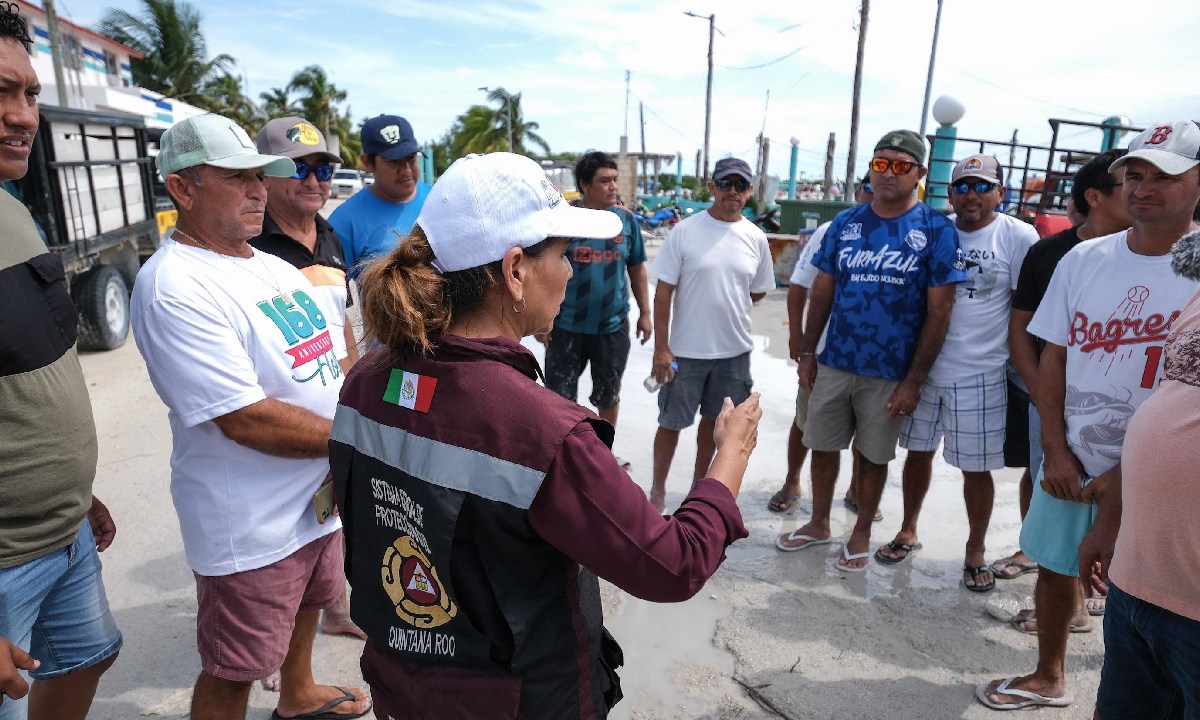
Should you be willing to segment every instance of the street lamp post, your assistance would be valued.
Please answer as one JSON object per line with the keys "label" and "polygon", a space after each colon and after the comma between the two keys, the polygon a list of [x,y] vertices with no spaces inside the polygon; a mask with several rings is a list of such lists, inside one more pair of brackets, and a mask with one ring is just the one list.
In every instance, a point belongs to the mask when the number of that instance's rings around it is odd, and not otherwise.
{"label": "street lamp post", "polygon": [[[513,152],[513,132],[512,111],[510,97],[506,90],[502,99],[504,100],[506,115],[506,126],[509,152]],[[490,93],[491,89],[486,86],[477,87],[477,89],[486,93]]]}
{"label": "street lamp post", "polygon": [[711,119],[711,104],[713,73],[713,51],[715,28],[715,14],[711,14],[707,17],[693,13],[685,10],[684,15],[709,20],[709,39],[707,59],[707,81],[706,98],[703,171],[703,176],[698,180],[702,184],[707,182],[709,169],[709,154]]}

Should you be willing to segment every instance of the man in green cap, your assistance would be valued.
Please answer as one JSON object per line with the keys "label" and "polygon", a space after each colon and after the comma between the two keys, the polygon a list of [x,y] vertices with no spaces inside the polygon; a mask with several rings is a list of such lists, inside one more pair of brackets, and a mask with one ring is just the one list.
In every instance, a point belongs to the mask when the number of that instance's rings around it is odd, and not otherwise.
{"label": "man in green cap", "polygon": [[[940,350],[947,329],[957,283],[966,279],[955,225],[915,197],[918,182],[925,174],[925,143],[915,131],[899,130],[885,134],[875,146],[869,177],[873,190],[872,202],[843,211],[834,220],[812,262],[820,271],[811,288],[804,335],[798,355],[800,385],[811,392],[804,444],[812,450],[813,514],[809,523],[777,539],[777,548],[788,552],[831,542],[830,517],[841,449],[849,447],[852,435],[860,469],[858,520],[837,562],[839,570],[861,573],[869,562],[871,527],[905,416],[917,408],[921,387]],[[818,340],[829,325],[823,351],[817,356]]]}

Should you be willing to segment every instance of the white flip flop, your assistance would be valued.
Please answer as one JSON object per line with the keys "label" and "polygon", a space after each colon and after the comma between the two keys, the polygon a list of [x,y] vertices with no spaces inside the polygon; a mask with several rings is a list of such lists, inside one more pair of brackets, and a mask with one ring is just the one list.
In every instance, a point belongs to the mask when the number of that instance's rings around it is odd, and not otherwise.
{"label": "white flip flop", "polygon": [[[826,545],[832,542],[832,538],[818,538],[802,533],[798,529],[777,538],[775,545],[778,549],[785,552],[793,552],[803,550],[810,547],[821,545]],[[785,540],[788,541],[805,541],[805,545],[795,546],[787,546],[783,544]]]}
{"label": "white flip flop", "polygon": [[998,694],[1017,696],[1025,699],[1019,701],[1005,703],[992,701],[988,696],[987,688],[992,682],[987,682],[977,685],[975,694],[978,701],[985,706],[995,710],[1016,710],[1034,707],[1068,707],[1073,701],[1073,695],[1068,691],[1063,697],[1051,697],[1025,690],[1010,687],[1010,683],[1014,681],[1015,677],[1004,678],[994,691]]}
{"label": "white flip flop", "polygon": [[870,558],[872,554],[870,550],[862,553],[855,553],[850,555],[847,544],[843,544],[842,554],[842,560],[836,563],[838,569],[847,572],[860,573],[866,570],[868,563],[861,567],[848,567],[842,563],[857,559]]}

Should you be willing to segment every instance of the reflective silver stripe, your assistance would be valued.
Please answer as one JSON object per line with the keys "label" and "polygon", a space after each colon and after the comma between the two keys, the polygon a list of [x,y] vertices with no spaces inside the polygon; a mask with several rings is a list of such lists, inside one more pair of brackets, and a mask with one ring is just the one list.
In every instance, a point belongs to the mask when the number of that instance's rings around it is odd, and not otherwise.
{"label": "reflective silver stripe", "polygon": [[545,477],[545,473],[479,452],[418,436],[401,429],[385,425],[364,417],[355,409],[338,404],[331,437],[335,441],[354,447],[357,451],[426,482],[450,489],[462,491],[487,499],[504,503],[527,510]]}

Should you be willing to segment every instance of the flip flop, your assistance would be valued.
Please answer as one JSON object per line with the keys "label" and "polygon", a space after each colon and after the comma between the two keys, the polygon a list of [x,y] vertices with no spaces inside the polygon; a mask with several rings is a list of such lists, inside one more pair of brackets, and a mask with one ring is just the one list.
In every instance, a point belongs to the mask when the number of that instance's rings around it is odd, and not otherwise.
{"label": "flip flop", "polygon": [[767,505],[767,509],[773,512],[780,513],[789,511],[796,501],[801,498],[802,493],[798,492],[794,493],[786,493],[781,489],[772,496]]}
{"label": "flip flop", "polygon": [[347,702],[357,702],[358,698],[343,687],[333,686],[338,690],[342,692],[342,696],[332,700],[314,711],[286,718],[278,713],[277,709],[271,714],[271,720],[338,720],[360,718],[371,712],[372,707],[368,706],[367,710],[361,713],[354,714],[336,713],[330,711],[337,706]]}
{"label": "flip flop", "polygon": [[[1020,632],[1030,635],[1037,635],[1036,623],[1037,619],[1035,613],[1032,609],[1026,609],[1018,613],[1010,620],[1010,624]],[[1092,632],[1093,626],[1090,620],[1084,624],[1079,625],[1072,623],[1069,627],[1070,633],[1083,633]]]}
{"label": "flip flop", "polygon": [[978,576],[986,572],[991,572],[990,567],[985,565],[977,566],[964,565],[963,570],[965,574],[970,574],[971,578],[976,584],[974,585],[967,585],[964,577],[964,587],[969,591],[980,593],[984,593],[989,592],[995,589],[995,577],[994,573],[990,583],[980,583]]}
{"label": "flip flop", "polygon": [[1019,701],[1004,703],[991,700],[988,696],[988,688],[991,682],[980,683],[976,688],[976,698],[982,704],[994,710],[1015,710],[1033,707],[1068,707],[1073,701],[1073,695],[1068,691],[1063,697],[1051,697],[1025,690],[1010,687],[1010,683],[1016,680],[1015,676],[1004,679],[996,689],[996,694],[1010,695],[1025,698]]}
{"label": "flip flop", "polygon": [[[780,550],[786,552],[793,552],[805,549],[813,546],[831,544],[832,538],[819,538],[802,533],[795,529],[794,531],[780,536],[776,541],[776,547]],[[783,543],[786,541],[805,541],[805,545],[793,546],[788,546]]]}
{"label": "flip flop", "polygon": [[847,544],[843,544],[842,551],[842,559],[837,560],[836,564],[839,569],[845,572],[860,573],[865,572],[867,565],[860,567],[851,567],[844,564],[844,562],[865,558],[869,558],[872,552],[868,551],[861,553],[849,553]]}
{"label": "flip flop", "polygon": [[1038,571],[1039,567],[1037,563],[1023,563],[1014,561],[1010,558],[1004,558],[993,562],[991,565],[991,569],[995,578],[1001,580],[1007,580],[1016,578],[1029,573],[1034,573]]}
{"label": "flip flop", "polygon": [[[843,498],[843,504],[847,509],[856,514],[859,512],[859,508],[858,503],[847,498]],[[881,522],[884,518],[881,510],[877,509],[872,522]]]}
{"label": "flip flop", "polygon": [[1085,606],[1090,616],[1102,617],[1105,613],[1106,607],[1106,597],[1102,596],[1093,596],[1085,599]]}
{"label": "flip flop", "polygon": [[[912,544],[900,543],[892,541],[877,549],[874,554],[876,561],[886,565],[897,565],[902,563],[909,559],[916,552],[924,546],[920,543]],[[898,551],[903,551],[905,554],[899,557],[890,556],[883,553],[884,546],[889,548],[894,555]]]}

